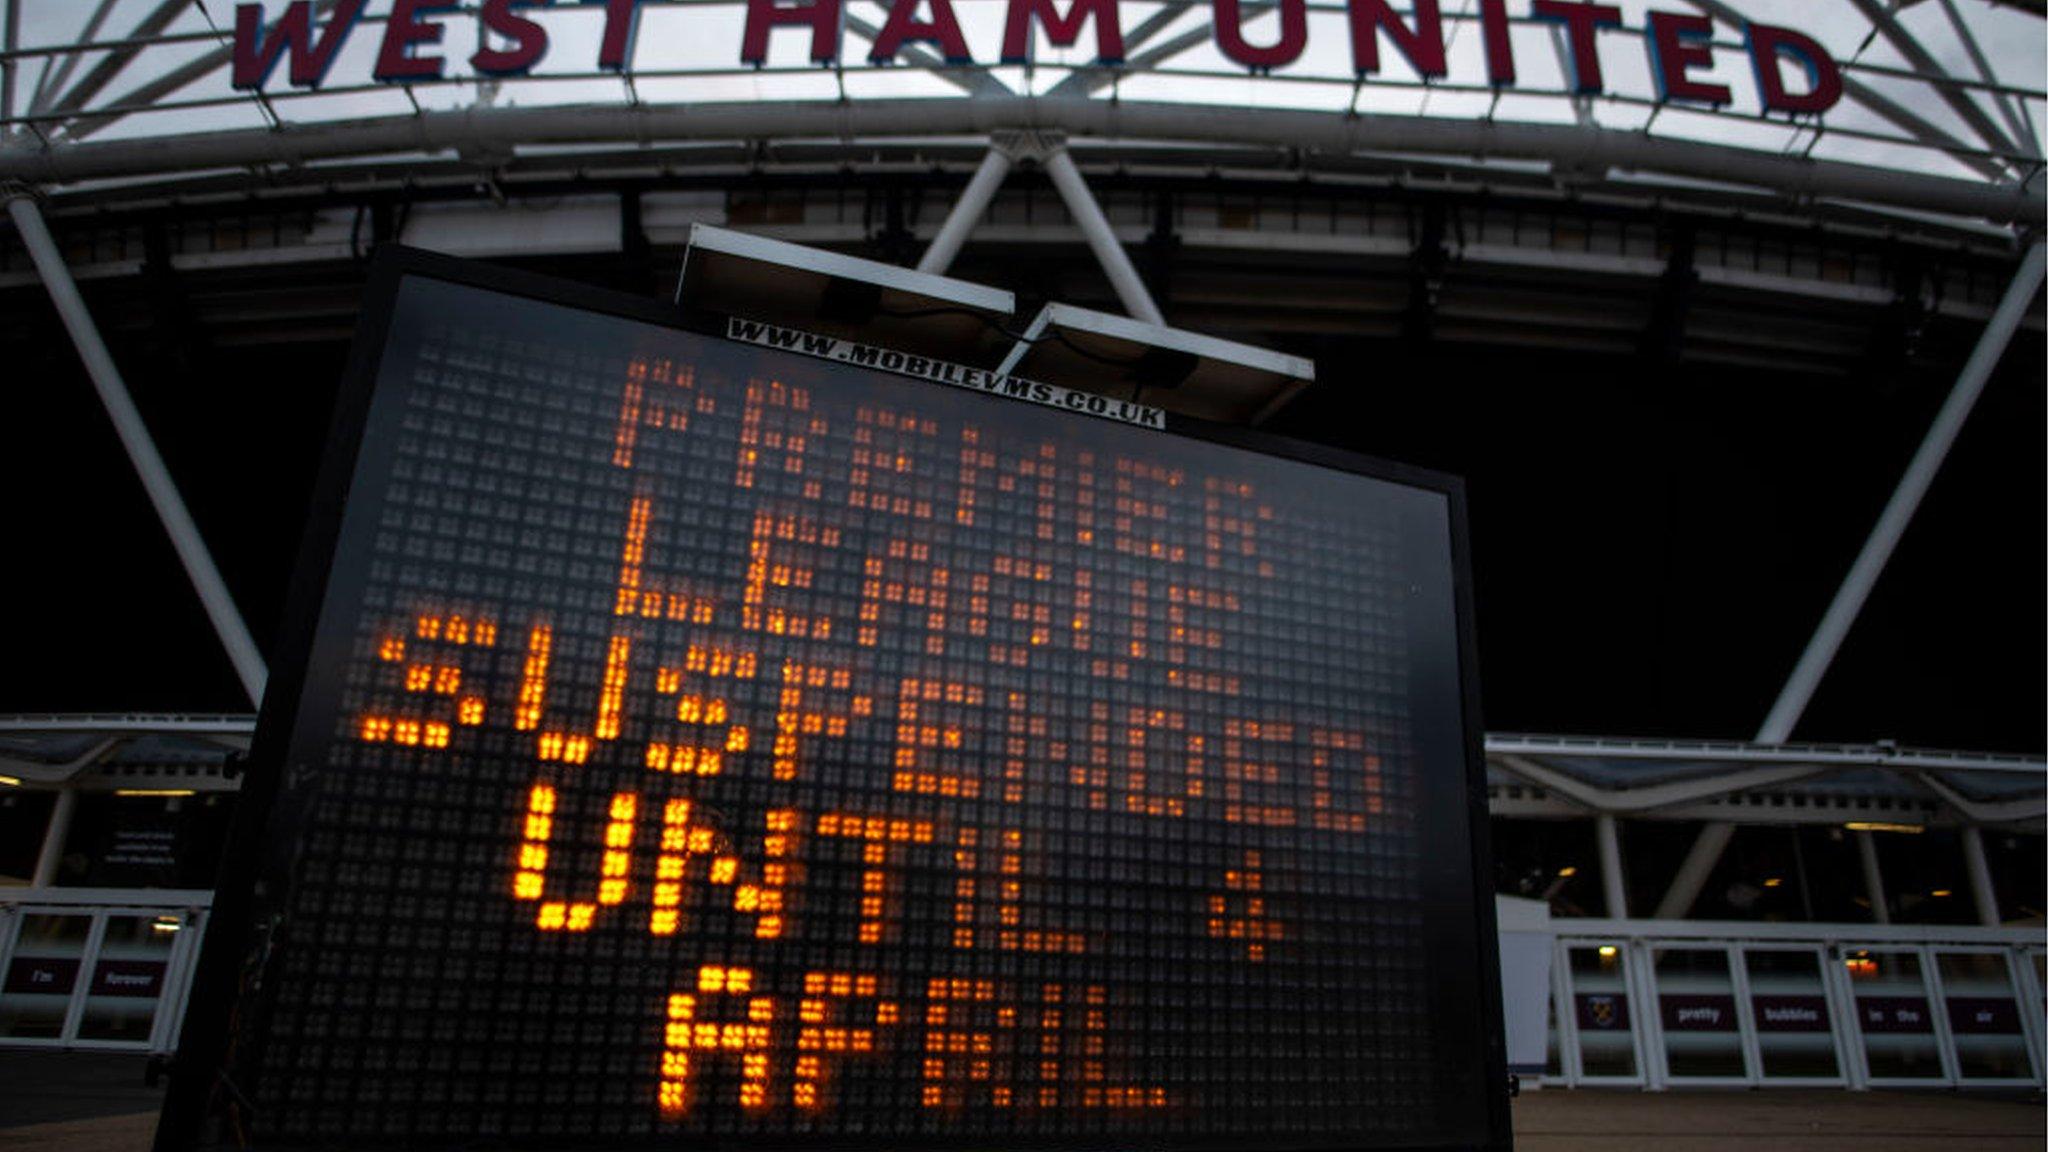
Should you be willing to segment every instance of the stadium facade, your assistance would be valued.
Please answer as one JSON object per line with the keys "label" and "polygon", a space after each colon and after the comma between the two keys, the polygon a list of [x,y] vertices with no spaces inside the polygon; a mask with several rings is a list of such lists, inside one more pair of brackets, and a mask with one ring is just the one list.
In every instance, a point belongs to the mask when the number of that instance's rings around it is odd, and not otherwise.
{"label": "stadium facade", "polygon": [[[1556,655],[1540,611],[1500,593],[1502,632],[1559,662],[1564,686],[1508,656],[1495,715],[1520,728],[1720,731],[1724,741],[1491,735],[1486,746],[1513,1062],[1549,1084],[2040,1086],[2044,1067],[2043,837],[2048,795],[2039,686],[2040,420],[1979,448],[2011,465],[1973,491],[2017,504],[2004,535],[2019,574],[1986,581],[1988,605],[1872,603],[1903,618],[1983,612],[2026,636],[1973,673],[1954,647],[1906,653],[1918,701],[1960,677],[1975,705],[1893,727],[1884,655],[1848,639],[1980,396],[2039,386],[2042,344],[2041,6],[1961,0],[1905,6],[1674,0],[1668,5],[1370,4],[607,4],[525,9],[541,46],[499,5],[437,10],[343,0],[206,13],[179,3],[53,4],[7,3],[0,168],[16,233],[0,239],[0,341],[69,389],[96,388],[122,437],[95,489],[15,493],[98,535],[173,542],[177,555],[134,564],[134,615],[62,603],[18,629],[39,671],[10,682],[18,713],[0,724],[0,1045],[171,1049],[252,724],[232,695],[261,696],[263,627],[286,582],[290,537],[371,248],[397,241],[650,294],[672,291],[691,225],[719,225],[1279,349],[1316,361],[1320,384],[1251,395],[1146,394],[1150,403],[1480,473],[1512,429],[1467,446],[1358,418],[1430,412],[1363,404],[1344,385],[1398,377],[1534,379],[1551,388],[1618,373],[1728,390],[1746,420],[1868,432],[1900,443],[1835,528],[1784,527],[1751,539],[1780,553],[1786,604],[1700,610],[1740,635],[1666,710],[1628,714],[1631,676]],[[1630,658],[1689,634],[1641,627],[1626,603],[1570,632]],[[1823,463],[1767,499],[1808,511],[1843,492]],[[1567,444],[1574,401],[1559,399],[1527,433]],[[266,487],[259,534],[236,521],[240,486]],[[1483,645],[1490,633],[1484,487],[1478,489]],[[1800,743],[1812,703],[1849,743]],[[1959,752],[1880,740],[1930,730]],[[130,512],[94,511],[95,493],[119,488]],[[1628,437],[1632,413],[1607,414],[1602,434]],[[271,434],[219,456],[267,416]]]}

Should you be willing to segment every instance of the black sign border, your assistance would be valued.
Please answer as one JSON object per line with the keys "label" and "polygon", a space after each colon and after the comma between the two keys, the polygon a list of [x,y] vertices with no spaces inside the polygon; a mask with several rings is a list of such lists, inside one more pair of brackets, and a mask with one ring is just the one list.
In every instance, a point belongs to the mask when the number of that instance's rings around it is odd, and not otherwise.
{"label": "black sign border", "polygon": [[[188,999],[186,1013],[153,1146],[154,1152],[182,1152],[212,1146],[204,1132],[208,1116],[229,1102],[246,1102],[229,1073],[232,1034],[242,985],[260,975],[272,926],[253,922],[266,831],[287,772],[286,760],[367,418],[403,279],[425,278],[725,339],[724,314],[681,311],[669,302],[397,245],[383,245],[371,257],[361,309],[304,529],[269,679],[247,760],[248,766]],[[1164,432],[1353,473],[1441,494],[1448,504],[1475,931],[1478,1017],[1484,1045],[1472,1073],[1483,1078],[1487,1137],[1477,1145],[1413,1145],[1417,1152],[1512,1152],[1512,1137],[1489,831],[1468,515],[1463,481],[1460,477],[1243,428],[1220,425],[1169,413]],[[854,1149],[904,1146],[904,1140],[834,1138],[834,1146]],[[1071,1138],[1007,1139],[1007,1148],[1072,1147]],[[1259,1145],[1259,1152],[1305,1152],[1298,1145]],[[707,1147],[706,1142],[679,1136],[676,1147]],[[746,1145],[755,1151],[778,1147],[771,1138]],[[1204,1147],[1198,1140],[1173,1145],[1182,1152]],[[1403,1152],[1401,1148],[1375,1145],[1375,1152]],[[1249,1147],[1237,1139],[1218,1149]]]}

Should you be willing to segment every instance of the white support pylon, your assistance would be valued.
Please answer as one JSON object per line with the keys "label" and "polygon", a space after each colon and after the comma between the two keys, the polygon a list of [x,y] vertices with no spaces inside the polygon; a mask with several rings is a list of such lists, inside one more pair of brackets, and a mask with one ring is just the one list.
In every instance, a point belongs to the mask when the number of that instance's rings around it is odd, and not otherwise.
{"label": "white support pylon", "polygon": [[[1788,740],[1947,455],[2044,280],[2044,269],[2048,269],[2048,249],[2039,240],[2031,243],[1998,306],[1891,497],[1755,738],[1757,743],[1782,744]],[[1684,918],[1733,834],[1733,825],[1716,823],[1703,827],[1655,914],[1657,918]]]}
{"label": "white support pylon", "polygon": [[1777,744],[1787,741],[1906,529],[2043,282],[2048,250],[2039,241],[2031,244],[1997,308],[1940,410],[1758,733],[1756,742]]}
{"label": "white support pylon", "polygon": [[178,491],[71,276],[31,194],[23,188],[4,191],[10,215],[161,522],[252,704],[260,708],[267,678],[266,664]]}

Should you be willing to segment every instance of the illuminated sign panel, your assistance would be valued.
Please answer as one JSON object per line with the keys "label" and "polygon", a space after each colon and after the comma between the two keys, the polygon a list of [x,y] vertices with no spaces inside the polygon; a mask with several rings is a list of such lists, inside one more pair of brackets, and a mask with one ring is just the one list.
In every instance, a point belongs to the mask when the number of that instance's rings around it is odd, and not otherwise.
{"label": "illuminated sign panel", "polygon": [[[1461,647],[1455,495],[1440,488],[768,349],[489,286],[417,257],[366,334],[344,441],[358,445],[301,657],[281,663],[259,732],[251,790],[276,789],[246,871],[260,880],[244,929],[225,906],[187,1038],[201,1048],[222,1031],[238,1126],[263,1143],[639,1140],[824,1147],[1498,1147],[1506,1141],[1489,894],[1475,880],[1476,745]],[[233,1022],[216,988],[241,981]]]}

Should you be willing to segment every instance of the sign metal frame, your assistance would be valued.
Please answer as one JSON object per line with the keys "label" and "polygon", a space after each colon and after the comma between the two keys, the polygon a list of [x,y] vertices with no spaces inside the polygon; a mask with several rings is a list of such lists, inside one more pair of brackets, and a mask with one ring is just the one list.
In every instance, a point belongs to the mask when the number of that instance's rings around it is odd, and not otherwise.
{"label": "sign metal frame", "polygon": [[[298,720],[349,495],[403,280],[413,276],[725,340],[725,316],[699,312],[683,316],[673,304],[397,246],[384,246],[373,257],[361,312],[305,528],[270,680],[247,761],[247,775],[191,987],[189,1005],[154,1146],[156,1152],[182,1152],[207,1145],[204,1126],[223,1100],[247,1100],[230,1075],[234,1018],[239,1000],[261,977],[276,925],[256,920],[258,891],[268,882],[260,867],[279,797],[300,770],[285,762]],[[1508,1152],[1512,1144],[1490,847],[1467,512],[1462,481],[1453,476],[1254,431],[1167,414],[1165,429],[1148,434],[1179,436],[1334,469],[1435,493],[1446,499],[1467,829],[1480,1051],[1465,1054],[1486,1107],[1484,1140],[1457,1146],[1475,1152]],[[992,1147],[1051,1148],[1115,1137],[1000,1138]],[[831,1146],[852,1148],[925,1146],[898,1138],[832,1136]],[[1179,1149],[1245,1147],[1197,1136],[1169,1142]],[[775,1149],[791,1142],[768,1136],[746,1139],[751,1147]],[[1286,1152],[1296,1146],[1274,1142],[1265,1152]],[[1455,1146],[1433,1141],[1420,1147],[1441,1150]],[[1319,1141],[1306,1147],[1359,1146]],[[1373,1145],[1391,1152],[1404,1146]]]}

